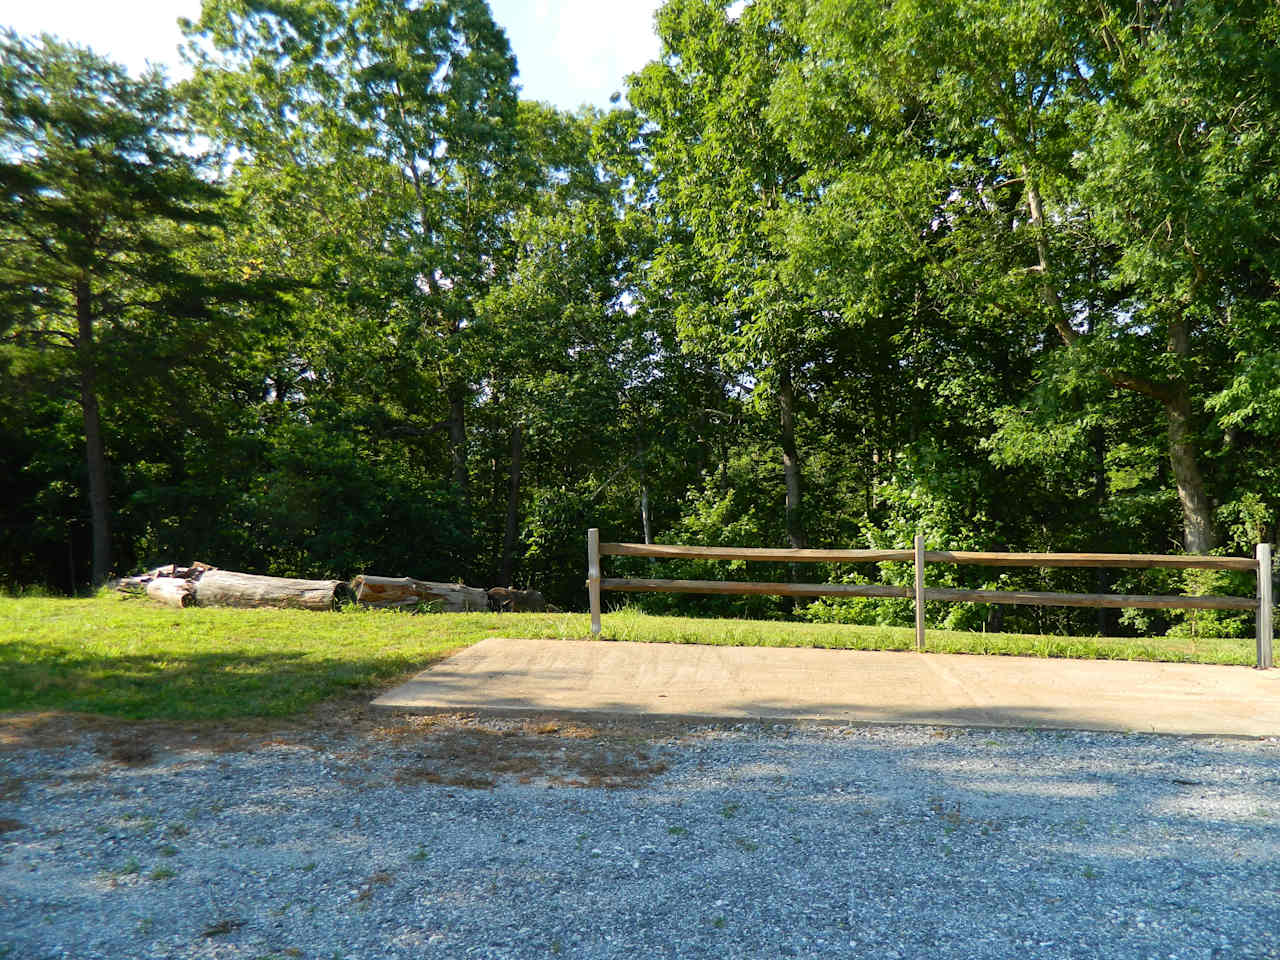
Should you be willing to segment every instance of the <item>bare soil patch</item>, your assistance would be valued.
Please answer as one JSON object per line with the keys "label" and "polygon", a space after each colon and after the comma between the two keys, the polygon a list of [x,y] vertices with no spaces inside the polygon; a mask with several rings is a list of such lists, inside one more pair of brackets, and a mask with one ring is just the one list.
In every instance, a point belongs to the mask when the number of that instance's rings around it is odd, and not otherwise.
{"label": "bare soil patch", "polygon": [[426,782],[476,788],[494,787],[501,777],[511,777],[524,785],[541,779],[555,785],[586,787],[634,787],[665,770],[668,765],[630,737],[609,736],[597,729],[577,724],[560,725],[553,721],[544,721],[507,729],[468,725],[457,727],[435,724],[435,729],[425,734],[415,751],[415,760],[396,774],[395,780],[400,783]]}
{"label": "bare soil patch", "polygon": [[[484,717],[469,713],[400,716],[368,710],[366,697],[328,702],[295,718],[241,718],[226,722],[171,723],[126,721],[104,716],[57,713],[0,715],[0,750],[51,749],[92,741],[96,752],[106,763],[129,767],[145,767],[178,752],[195,750],[228,753],[250,752],[277,745],[312,749],[331,748],[340,740],[353,767],[347,779],[362,780],[361,759],[371,751],[390,751],[402,764],[392,778],[400,786],[428,783],[478,789],[492,788],[502,780],[555,786],[624,788],[637,787],[668,769],[656,746],[691,735],[693,726],[681,722],[632,718],[591,722],[548,715],[530,718]],[[0,791],[21,790],[21,784],[0,784]]]}

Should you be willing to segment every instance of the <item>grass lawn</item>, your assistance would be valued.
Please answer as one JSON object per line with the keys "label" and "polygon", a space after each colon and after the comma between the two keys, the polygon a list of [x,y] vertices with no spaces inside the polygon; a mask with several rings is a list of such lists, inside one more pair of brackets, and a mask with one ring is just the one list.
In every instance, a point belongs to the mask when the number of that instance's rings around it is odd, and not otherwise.
{"label": "grass lawn", "polygon": [[331,613],[291,610],[204,608],[172,609],[147,600],[104,593],[91,599],[0,597],[0,711],[52,710],[102,714],[131,719],[206,719],[292,715],[325,700],[382,687],[486,636],[557,637],[585,635],[589,630],[588,617],[562,615],[420,615],[353,608]]}
{"label": "grass lawn", "polygon": [[[0,712],[47,711],[99,714],[134,720],[214,720],[222,718],[292,716],[326,700],[378,690],[463,647],[489,636],[541,638],[587,637],[590,618],[581,614],[411,614],[350,608],[340,612],[165,608],[144,599],[105,594],[89,599],[16,598],[0,596]],[[622,611],[604,616],[604,634],[609,640],[893,650],[913,649],[913,631],[903,628],[672,618]],[[1116,639],[961,633],[930,630],[927,644],[933,652],[1184,661],[1232,664],[1253,664],[1254,641],[1241,639]]]}

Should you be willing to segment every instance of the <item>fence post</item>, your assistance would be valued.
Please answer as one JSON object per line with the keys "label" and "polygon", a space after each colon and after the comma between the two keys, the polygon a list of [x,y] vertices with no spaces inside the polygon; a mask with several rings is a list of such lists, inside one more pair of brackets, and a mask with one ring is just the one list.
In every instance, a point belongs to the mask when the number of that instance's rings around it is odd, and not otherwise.
{"label": "fence post", "polygon": [[601,592],[600,541],[598,528],[590,528],[587,534],[588,558],[588,579],[589,599],[591,618],[591,632],[593,637],[598,638],[601,633]]}
{"label": "fence post", "polygon": [[1258,569],[1258,606],[1256,622],[1257,644],[1257,668],[1262,669],[1269,669],[1274,667],[1272,647],[1273,635],[1272,557],[1270,543],[1259,543],[1256,549]]}
{"label": "fence post", "polygon": [[916,650],[922,653],[925,649],[925,612],[924,589],[924,538],[922,534],[916,534],[914,541],[914,548],[915,578],[914,583],[915,607]]}

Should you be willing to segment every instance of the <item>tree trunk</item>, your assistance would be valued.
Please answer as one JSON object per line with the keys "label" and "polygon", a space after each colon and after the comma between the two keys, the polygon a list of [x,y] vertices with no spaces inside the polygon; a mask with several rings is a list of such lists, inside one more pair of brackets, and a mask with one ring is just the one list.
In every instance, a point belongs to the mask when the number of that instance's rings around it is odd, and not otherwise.
{"label": "tree trunk", "polygon": [[653,544],[652,529],[652,525],[647,482],[642,482],[641,491],[641,516],[644,544]]}
{"label": "tree trunk", "polygon": [[519,504],[521,477],[522,445],[522,428],[517,424],[513,429],[511,440],[511,452],[510,483],[501,572],[499,582],[499,586],[510,587],[512,583],[514,560],[519,519]]}
{"label": "tree trunk", "polygon": [[[642,475],[641,486],[641,518],[644,543],[649,544],[653,543],[651,511],[647,481]],[[656,568],[658,561],[654,558],[649,558],[649,568]]]}
{"label": "tree trunk", "polygon": [[[1167,417],[1170,462],[1184,518],[1184,546],[1189,554],[1206,554],[1220,543],[1212,508],[1199,467],[1193,435],[1190,397],[1185,380],[1178,378],[1168,385],[1152,383],[1144,378],[1116,370],[1102,370],[1103,376],[1117,387],[1134,391],[1161,401],[1165,408]],[[1069,347],[1080,337],[1071,326],[1051,277],[1048,244],[1045,236],[1046,220],[1035,180],[1024,165],[1032,227],[1035,231],[1042,296],[1053,315],[1053,321],[1064,343]],[[1180,316],[1169,323],[1168,351],[1185,360],[1190,354],[1189,337],[1185,320]]]}
{"label": "tree trunk", "polygon": [[1063,306],[1052,276],[1048,242],[1046,234],[1047,225],[1037,181],[1024,163],[1023,173],[1030,216],[1030,223],[1034,233],[1040,279],[1040,296],[1050,311],[1054,325],[1064,342],[1069,346],[1078,339],[1078,335],[1072,327],[1067,312]]}
{"label": "tree trunk", "polygon": [[997,633],[1002,632],[1004,621],[1004,610],[1002,606],[998,604],[989,604],[984,623],[984,632]]}
{"label": "tree trunk", "polygon": [[1184,518],[1184,547],[1189,554],[1206,554],[1219,544],[1211,501],[1206,492],[1203,478],[1198,465],[1191,427],[1192,416],[1190,399],[1184,386],[1179,383],[1174,395],[1166,405],[1170,462]]}
{"label": "tree trunk", "polygon": [[801,477],[795,438],[793,389],[790,369],[784,365],[780,372],[778,396],[781,422],[781,441],[786,492],[785,523],[789,543],[792,548],[804,548],[808,546],[800,515],[801,501]]}
{"label": "tree trunk", "polygon": [[[1095,510],[1098,517],[1103,517],[1109,494],[1109,489],[1106,471],[1106,439],[1104,431],[1097,427],[1093,432]],[[1096,612],[1096,628],[1099,636],[1110,636],[1109,622],[1111,615],[1107,607],[1099,607]],[[1110,585],[1110,571],[1098,567],[1095,573],[1095,592],[1099,594],[1108,592]],[[1098,549],[1105,549],[1106,545],[1099,542]]]}
{"label": "tree trunk", "polygon": [[110,571],[110,522],[108,472],[97,393],[91,289],[87,280],[80,280],[74,285],[78,329],[77,342],[81,403],[83,414],[89,499],[92,529],[92,584],[96,589],[106,581]]}
{"label": "tree trunk", "polygon": [[469,483],[467,460],[465,412],[466,390],[459,385],[455,385],[448,391],[449,407],[448,422],[449,442],[453,481],[463,499],[467,499]]}
{"label": "tree trunk", "polygon": [[455,383],[448,391],[449,406],[447,424],[453,484],[457,492],[460,506],[458,526],[466,559],[462,560],[463,569],[459,572],[465,577],[470,575],[474,554],[473,527],[469,489],[469,477],[466,434],[466,403],[467,393],[465,385]]}
{"label": "tree trunk", "polygon": [[[1190,396],[1185,381],[1179,377],[1172,385],[1165,403],[1167,416],[1170,462],[1184,518],[1184,546],[1189,554],[1204,554],[1219,545],[1219,539],[1213,517],[1213,510],[1198,463],[1194,437]],[[1190,354],[1188,330],[1185,319],[1178,317],[1169,324],[1168,350],[1184,361]]]}

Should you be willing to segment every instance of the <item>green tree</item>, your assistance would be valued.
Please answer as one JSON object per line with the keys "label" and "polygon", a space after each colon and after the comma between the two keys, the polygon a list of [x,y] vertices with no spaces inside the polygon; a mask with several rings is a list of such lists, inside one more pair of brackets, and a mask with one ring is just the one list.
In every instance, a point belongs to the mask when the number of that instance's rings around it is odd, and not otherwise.
{"label": "green tree", "polygon": [[1187,549],[1197,553],[1223,542],[1225,531],[1215,510],[1222,505],[1227,526],[1251,498],[1269,503],[1272,520],[1246,540],[1230,535],[1238,550],[1275,531],[1276,489],[1274,390],[1258,373],[1275,363],[1276,320],[1280,296],[1280,75],[1280,10],[1274,3],[1200,0],[1178,5],[1108,5],[1097,26],[1109,60],[1110,93],[1081,118],[1092,147],[1074,158],[1073,168],[1080,181],[1075,201],[1088,210],[1101,241],[1116,252],[1106,283],[1117,304],[1098,331],[1108,343],[1097,363],[1138,372],[1131,386],[1163,407],[1167,424],[1167,450],[1185,523]]}
{"label": "green tree", "polygon": [[[199,116],[212,135],[235,148],[246,189],[271,191],[266,215],[279,216],[281,206],[298,208],[306,252],[275,251],[297,261],[301,276],[345,313],[358,312],[373,326],[374,338],[394,342],[400,371],[414,381],[418,397],[408,396],[409,430],[447,429],[451,477],[464,501],[469,487],[467,417],[477,375],[468,347],[475,306],[503,267],[506,223],[517,183],[514,61],[483,0],[405,4],[388,0],[320,0],[300,5],[253,0],[206,0],[199,21],[186,24],[202,106]],[[413,408],[427,380],[433,381],[444,416],[438,421]]]}
{"label": "green tree", "polygon": [[179,147],[185,126],[161,74],[153,70],[139,79],[89,52],[46,37],[36,40],[0,33],[0,329],[11,380],[66,392],[80,406],[92,532],[92,581],[101,584],[112,568],[112,500],[101,401],[103,389],[132,387],[181,361],[195,336],[220,322],[218,303],[238,292],[193,268],[189,250],[205,242],[218,219],[219,189],[205,178],[192,156]]}
{"label": "green tree", "polygon": [[781,279],[778,268],[785,255],[770,230],[779,211],[803,199],[804,164],[787,151],[783,139],[763,117],[773,80],[781,66],[797,58],[800,47],[782,17],[788,5],[780,0],[750,3],[735,16],[728,0],[670,0],[658,12],[658,29],[663,45],[662,57],[632,78],[628,96],[650,128],[645,135],[658,201],[655,216],[667,234],[651,265],[647,297],[672,303],[684,347],[716,357],[729,374],[776,415],[783,473],[786,535],[794,547],[808,543],[801,510],[802,470],[797,439],[798,392],[813,388],[803,379],[828,332],[822,316],[812,313]]}
{"label": "green tree", "polygon": [[596,115],[567,115],[547,105],[525,102],[519,108],[520,158],[523,188],[509,222],[510,268],[494,282],[487,296],[478,303],[474,343],[482,370],[481,392],[487,397],[478,414],[486,418],[492,446],[508,448],[489,459],[507,464],[506,499],[488,508],[491,541],[502,545],[499,559],[491,565],[497,583],[510,586],[514,579],[527,482],[557,484],[588,473],[612,446],[609,437],[592,437],[600,425],[613,421],[624,363],[617,350],[630,326],[617,303],[626,245],[619,231],[620,205],[616,182],[591,157]]}
{"label": "green tree", "polygon": [[[1261,4],[1098,4],[1094,10],[1057,2],[837,3],[810,3],[800,31],[807,53],[774,91],[773,119],[789,136],[790,147],[822,171],[824,203],[839,207],[830,219],[884,227],[880,265],[905,248],[928,258],[925,275],[954,322],[1000,326],[1014,335],[993,343],[1004,356],[1026,351],[1039,359],[1040,396],[1088,395],[1113,408],[1120,394],[1135,394],[1163,424],[1168,469],[1180,503],[1185,548],[1200,553],[1218,545],[1211,469],[1222,433],[1205,415],[1206,403],[1221,388],[1222,330],[1213,317],[1255,329],[1258,312],[1244,307],[1274,298],[1266,226],[1276,207],[1263,199],[1276,170],[1273,151],[1275,68],[1274,29]],[[1233,234],[1237,225],[1260,242],[1252,247]],[[1035,339],[1049,330],[1055,343]]]}

